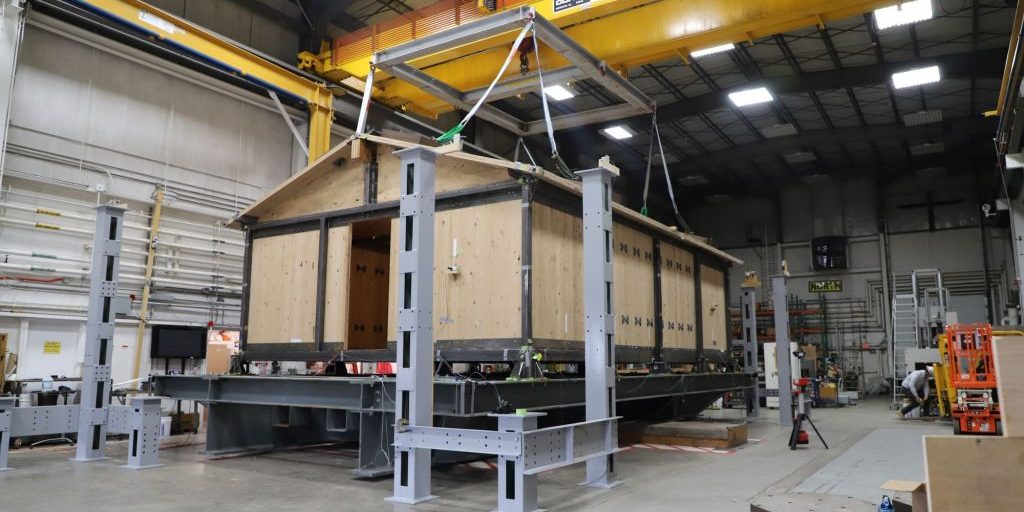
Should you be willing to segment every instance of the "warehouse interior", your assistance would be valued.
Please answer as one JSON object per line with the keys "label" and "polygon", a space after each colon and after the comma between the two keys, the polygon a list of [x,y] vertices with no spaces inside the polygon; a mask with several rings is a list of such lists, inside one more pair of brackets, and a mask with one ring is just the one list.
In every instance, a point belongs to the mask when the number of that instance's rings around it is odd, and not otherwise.
{"label": "warehouse interior", "polygon": [[146,0],[3,0],[0,4],[0,469],[0,511],[171,509],[179,508],[534,512],[635,510],[794,511],[1018,511],[1024,499],[1018,476],[1024,453],[1024,244],[1024,88],[1024,6],[1012,0]]}

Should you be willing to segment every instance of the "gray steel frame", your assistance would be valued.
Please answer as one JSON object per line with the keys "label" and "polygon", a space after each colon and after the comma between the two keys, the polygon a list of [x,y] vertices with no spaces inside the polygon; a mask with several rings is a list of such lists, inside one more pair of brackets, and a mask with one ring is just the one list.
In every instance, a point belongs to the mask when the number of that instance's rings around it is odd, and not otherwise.
{"label": "gray steel frame", "polygon": [[741,343],[743,351],[743,368],[745,373],[752,376],[752,385],[744,391],[748,417],[758,417],[760,413],[760,401],[758,381],[758,358],[757,321],[756,310],[757,312],[756,287],[744,287],[741,302],[741,309],[742,337]]}
{"label": "gray steel frame", "polygon": [[78,432],[75,461],[92,461],[105,459],[105,441],[108,433],[129,435],[129,456],[125,468],[138,469],[157,467],[160,436],[160,398],[146,397],[133,397],[126,406],[110,405],[112,344],[115,316],[130,311],[129,301],[117,296],[118,275],[124,208],[112,205],[97,206],[86,330],[86,335],[79,405],[31,407],[15,407],[16,398],[0,398],[0,470],[7,469],[8,445],[11,437]]}
{"label": "gray steel frame", "polygon": [[[586,419],[591,422],[606,421],[615,417],[615,330],[616,320],[613,301],[613,251],[611,194],[613,177],[617,176],[617,170],[610,166],[576,172],[582,179],[583,227],[583,261],[586,398]],[[587,459],[585,485],[603,487],[616,485],[613,452],[602,458]],[[616,422],[611,419],[607,433],[607,446],[615,446],[617,442]]]}
{"label": "gray steel frame", "polygon": [[[397,338],[396,419],[394,428],[398,431],[403,427],[427,428],[432,426],[434,402],[432,393],[433,359],[433,301],[435,166],[436,154],[422,145],[394,152],[401,160],[401,186],[397,302]],[[400,446],[396,444],[393,501],[412,504],[431,499],[431,452],[428,446]]]}
{"label": "gray steel frame", "polygon": [[129,310],[117,299],[120,251],[120,243],[123,231],[124,208],[110,205],[97,206],[90,276],[89,301],[82,375],[76,456],[74,460],[83,461],[99,460],[105,458],[105,440],[107,432],[107,417],[111,387],[111,360],[115,315]]}
{"label": "gray steel frame", "polygon": [[[587,78],[593,80],[624,101],[624,103],[589,111],[568,114],[552,118],[552,124],[556,130],[655,112],[656,103],[634,85],[565,34],[556,26],[538,15],[533,7],[523,6],[455,27],[437,34],[426,36],[376,53],[373,57],[371,69],[366,81],[360,116],[356,128],[356,134],[365,133],[367,116],[365,112],[370,102],[373,80],[377,69],[385,71],[397,78],[406,81],[463,110],[470,110],[482,96],[485,89],[462,91],[408,64],[416,59],[521,28],[533,21],[537,44],[544,43],[569,60],[572,66],[550,70],[549,77],[553,83],[578,78]],[[477,115],[520,136],[546,132],[545,120],[525,121],[486,103],[477,110]],[[522,77],[516,77],[497,84],[488,100],[506,98],[531,89],[539,92],[540,75],[535,73]]]}
{"label": "gray steel frame", "polygon": [[784,426],[789,426],[793,424],[792,369],[790,365],[790,338],[786,280],[786,276],[773,276],[772,281],[772,292],[774,312],[776,347],[776,354],[779,388],[778,392],[779,402],[779,425]]}
{"label": "gray steel frame", "polygon": [[[358,469],[352,471],[355,477],[378,477],[392,473],[390,446],[394,435],[395,379],[375,377],[291,377],[158,375],[152,377],[155,394],[174,399],[202,401],[209,407],[208,453],[225,453],[266,449],[309,443],[359,439]],[[434,415],[445,418],[446,424],[476,425],[496,410],[501,400],[535,411],[551,411],[584,407],[585,399],[585,379],[550,379],[532,382],[467,380],[454,377],[435,378],[433,383]],[[664,374],[617,377],[617,400],[620,405],[645,400],[658,400],[672,403],[679,417],[693,417],[726,391],[741,389],[750,385],[750,376],[742,373],[707,373],[703,374]],[[303,421],[289,421],[298,417]]]}

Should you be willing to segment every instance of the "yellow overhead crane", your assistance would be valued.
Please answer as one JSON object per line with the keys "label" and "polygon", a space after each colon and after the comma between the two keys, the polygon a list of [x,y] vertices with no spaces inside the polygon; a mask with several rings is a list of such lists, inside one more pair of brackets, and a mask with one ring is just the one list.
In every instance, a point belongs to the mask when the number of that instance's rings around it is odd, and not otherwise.
{"label": "yellow overhead crane", "polygon": [[[827,23],[896,4],[898,0],[523,0],[442,0],[430,6],[337,38],[317,55],[305,52],[299,54],[299,67],[336,82],[354,77],[360,79],[367,77],[373,52],[436,33],[497,12],[525,5],[530,6],[611,67],[624,75],[629,68],[675,57],[687,60],[691,51],[728,43],[749,42],[774,34]],[[419,59],[411,64],[459,90],[466,91],[486,86],[500,67],[506,55],[514,34],[506,34]],[[386,80],[378,74],[375,83],[376,101],[430,116],[452,110],[452,106],[401,80]],[[566,60],[548,48],[541,48],[541,59],[548,70],[566,66]],[[510,69],[506,76],[513,76],[518,70]]]}
{"label": "yellow overhead crane", "polygon": [[295,98],[307,104],[310,113],[308,139],[308,159],[310,164],[330,149],[330,132],[333,120],[333,96],[325,84],[312,81],[232,43],[198,26],[139,0],[73,0],[73,2],[114,21],[144,32],[157,39],[168,42],[225,70],[268,89],[279,95]]}

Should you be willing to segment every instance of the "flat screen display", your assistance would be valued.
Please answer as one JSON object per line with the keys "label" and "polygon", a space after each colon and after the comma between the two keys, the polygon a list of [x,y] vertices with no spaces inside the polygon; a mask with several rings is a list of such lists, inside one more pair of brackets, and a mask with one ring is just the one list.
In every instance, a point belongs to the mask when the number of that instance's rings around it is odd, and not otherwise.
{"label": "flat screen display", "polygon": [[207,335],[207,328],[201,327],[158,325],[152,325],[151,358],[191,358],[202,359],[206,357]]}

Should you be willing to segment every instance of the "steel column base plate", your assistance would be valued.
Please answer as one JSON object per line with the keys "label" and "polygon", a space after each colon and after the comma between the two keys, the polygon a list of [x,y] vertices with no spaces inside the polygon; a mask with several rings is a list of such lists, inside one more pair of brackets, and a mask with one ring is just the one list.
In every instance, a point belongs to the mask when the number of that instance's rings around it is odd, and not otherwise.
{"label": "steel column base plate", "polygon": [[76,457],[74,458],[70,458],[69,461],[76,462],[89,462],[100,461],[108,459],[109,457],[104,456],[104,457],[95,458],[91,458],[81,459]]}
{"label": "steel column base plate", "polygon": [[350,470],[350,474],[355,478],[360,479],[372,479],[391,475],[394,473],[394,469],[390,467],[385,468],[359,468]]}
{"label": "steel column base plate", "polygon": [[157,468],[165,466],[163,464],[155,464],[151,465],[143,466],[139,467],[126,465],[121,465],[120,467],[125,469],[136,470],[141,470]]}
{"label": "steel column base plate", "polygon": [[[529,512],[545,512],[548,510],[539,508],[532,511],[526,511]],[[499,510],[501,509],[496,509],[490,512],[505,512],[507,511]]]}
{"label": "steel column base plate", "polygon": [[429,501],[439,497],[435,495],[431,495],[426,497],[414,500],[407,500],[395,497],[391,497],[385,498],[385,501],[402,504],[414,505]]}
{"label": "steel column base plate", "polygon": [[605,483],[596,483],[582,482],[577,485],[583,487],[588,487],[598,489],[610,489],[621,485],[624,481],[618,480],[613,482]]}

